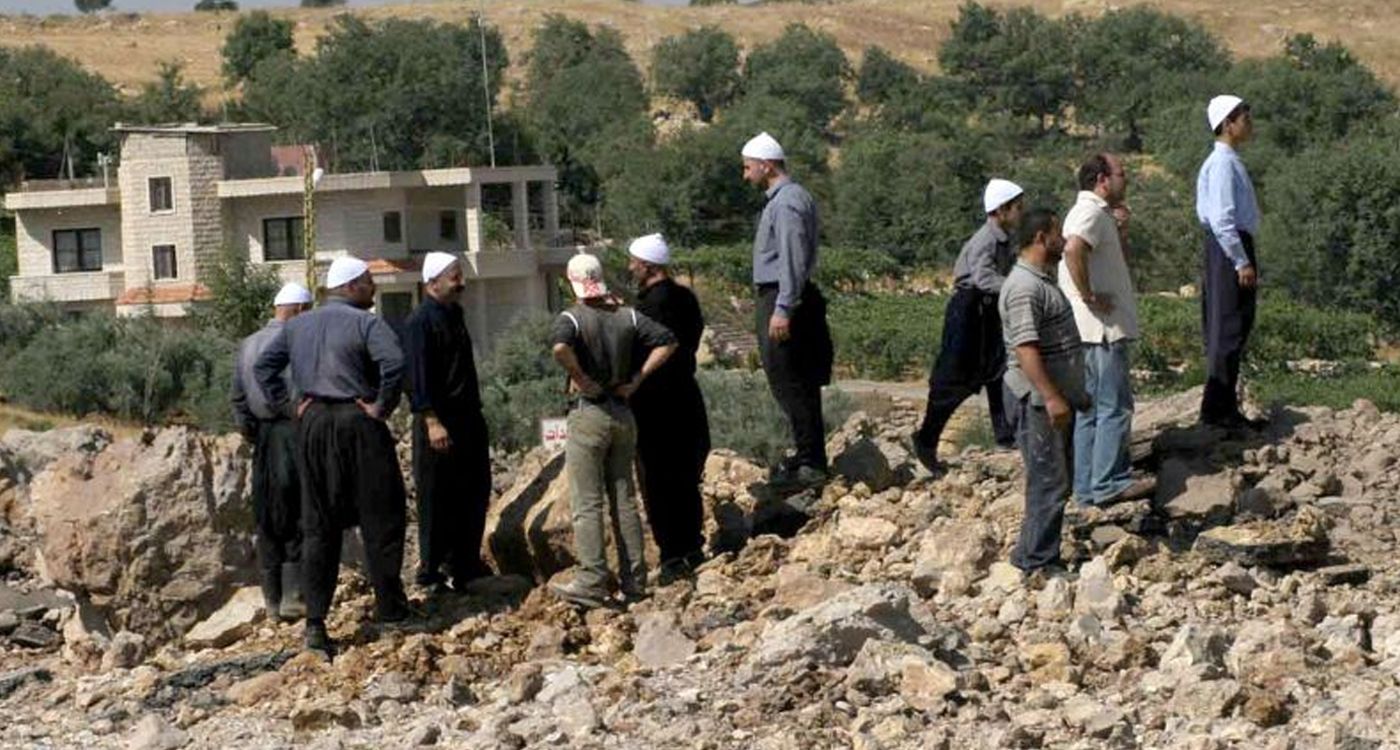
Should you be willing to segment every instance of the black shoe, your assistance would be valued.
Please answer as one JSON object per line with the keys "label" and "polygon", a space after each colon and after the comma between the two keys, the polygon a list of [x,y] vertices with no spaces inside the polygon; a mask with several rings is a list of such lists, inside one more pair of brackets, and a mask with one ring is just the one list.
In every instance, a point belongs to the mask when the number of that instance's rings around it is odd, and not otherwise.
{"label": "black shoe", "polygon": [[935,476],[939,476],[945,472],[945,468],[938,462],[936,455],[936,446],[930,446],[915,437],[913,441],[914,454],[916,458],[922,466]]}
{"label": "black shoe", "polygon": [[319,652],[329,659],[335,655],[336,649],[335,643],[329,636],[323,620],[308,620],[305,625],[305,648],[309,651]]}
{"label": "black shoe", "polygon": [[563,584],[550,584],[548,587],[551,593],[562,600],[579,607],[589,609],[604,607],[608,604],[608,597],[605,591],[588,588],[574,581]]}
{"label": "black shoe", "polygon": [[1234,432],[1258,432],[1267,429],[1269,422],[1264,419],[1251,419],[1238,412],[1220,417],[1202,418],[1201,422],[1206,425]]}
{"label": "black shoe", "polygon": [[830,478],[826,469],[807,465],[802,465],[790,472],[774,475],[769,482],[770,487],[780,492],[797,492],[824,486]]}
{"label": "black shoe", "polygon": [[691,577],[694,571],[687,558],[672,558],[662,562],[658,568],[656,586],[666,586],[680,580]]}
{"label": "black shoe", "polygon": [[420,569],[416,574],[414,580],[416,585],[425,589],[430,589],[439,584],[446,584],[448,578],[437,571]]}

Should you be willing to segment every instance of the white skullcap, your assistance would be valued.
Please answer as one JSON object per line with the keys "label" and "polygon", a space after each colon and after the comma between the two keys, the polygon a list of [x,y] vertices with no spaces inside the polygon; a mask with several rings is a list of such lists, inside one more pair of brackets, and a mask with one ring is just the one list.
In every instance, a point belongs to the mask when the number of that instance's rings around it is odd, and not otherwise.
{"label": "white skullcap", "polygon": [[332,289],[343,286],[359,278],[369,271],[368,265],[364,261],[353,257],[343,256],[335,259],[328,270],[326,285],[327,289]]}
{"label": "white skullcap", "polygon": [[303,286],[294,282],[289,282],[282,287],[278,292],[274,300],[274,306],[306,304],[311,304],[313,300],[311,293]]}
{"label": "white skullcap", "polygon": [[628,253],[632,256],[646,262],[663,266],[668,264],[670,252],[667,244],[661,234],[657,233],[636,238],[630,244]]}
{"label": "white skullcap", "polygon": [[566,274],[575,295],[578,299],[587,299],[605,296],[608,292],[604,278],[602,265],[599,259],[593,255],[581,253],[572,257],[567,264]]}
{"label": "white skullcap", "polygon": [[1233,95],[1220,95],[1211,99],[1207,108],[1207,118],[1209,126],[1212,131],[1216,130],[1223,121],[1244,102],[1241,98]]}
{"label": "white skullcap", "polygon": [[1020,196],[1024,193],[1023,189],[1018,185],[1008,180],[996,178],[989,181],[984,192],[984,208],[986,213],[991,213]]}
{"label": "white skullcap", "polygon": [[785,161],[785,154],[779,142],[766,132],[762,132],[745,144],[741,152],[742,157],[770,161]]}
{"label": "white skullcap", "polygon": [[424,283],[431,282],[458,261],[457,255],[441,252],[430,252],[425,256],[422,266],[422,278]]}

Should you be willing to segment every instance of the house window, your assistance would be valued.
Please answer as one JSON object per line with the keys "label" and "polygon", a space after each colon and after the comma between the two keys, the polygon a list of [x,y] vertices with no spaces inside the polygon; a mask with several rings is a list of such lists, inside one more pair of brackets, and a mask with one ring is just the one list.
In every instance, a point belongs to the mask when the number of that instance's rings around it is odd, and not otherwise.
{"label": "house window", "polygon": [[384,241],[388,243],[398,243],[402,241],[402,224],[400,212],[394,211],[383,213],[383,233]]}
{"label": "house window", "polygon": [[178,277],[175,245],[156,245],[152,247],[154,279],[158,280],[165,279],[174,279]]}
{"label": "house window", "polygon": [[150,209],[151,213],[173,210],[173,200],[172,179],[168,177],[155,177],[148,180]]}
{"label": "house window", "polygon": [[289,260],[304,258],[303,235],[303,217],[292,217],[263,219],[263,237],[264,259],[268,261]]}
{"label": "house window", "polygon": [[53,265],[55,273],[62,273],[92,271],[101,271],[102,265],[101,231],[94,229],[55,230],[53,234]]}
{"label": "house window", "polygon": [[453,211],[444,211],[440,213],[439,222],[440,238],[446,240],[458,240],[457,227],[457,214]]}

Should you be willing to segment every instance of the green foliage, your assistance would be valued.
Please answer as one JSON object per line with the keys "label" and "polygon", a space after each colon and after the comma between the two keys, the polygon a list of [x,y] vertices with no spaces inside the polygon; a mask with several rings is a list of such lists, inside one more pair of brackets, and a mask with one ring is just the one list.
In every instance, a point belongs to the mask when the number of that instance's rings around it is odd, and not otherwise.
{"label": "green foliage", "polygon": [[539,445],[539,420],[544,417],[563,416],[566,409],[565,374],[553,360],[549,340],[550,316],[542,312],[517,321],[495,341],[493,352],[480,368],[483,409],[493,445],[508,453]]}
{"label": "green foliage", "polygon": [[199,0],[194,7],[194,10],[198,12],[213,12],[226,11],[235,12],[239,9],[236,0]]}
{"label": "green foliage", "polygon": [[745,60],[742,87],[746,96],[762,96],[790,101],[800,106],[805,112],[809,121],[819,129],[824,129],[831,119],[845,107],[845,87],[851,72],[849,63],[831,36],[798,23],[788,26],[777,39],[753,49]]}
{"label": "green foliage", "polygon": [[1064,21],[1053,21],[1026,7],[1014,7],[1004,13],[975,2],[969,2],[960,8],[959,17],[953,22],[950,37],[938,51],[940,67],[950,76],[966,83],[979,92],[979,98],[988,109],[1036,119],[1042,129],[1049,127],[1052,121],[1060,116],[1073,97],[1076,83],[1073,62],[1073,41],[1082,25],[1074,16]]}
{"label": "green foliage", "polygon": [[738,46],[733,37],[717,26],[702,26],[680,35],[665,38],[654,49],[653,56],[652,77],[654,85],[659,92],[695,103],[702,121],[709,122],[717,109],[728,104],[735,94],[738,84]]}
{"label": "green foliage", "polygon": [[81,13],[88,14],[107,9],[111,6],[112,0],[74,0],[75,7]]}
{"label": "green foliage", "polygon": [[1392,365],[1378,369],[1364,364],[1353,364],[1332,375],[1320,376],[1271,371],[1249,379],[1248,386],[1258,399],[1267,404],[1302,405],[1315,405],[1338,409],[1350,408],[1357,399],[1368,399],[1383,411],[1400,412],[1400,368]]}
{"label": "green foliage", "polygon": [[260,62],[279,54],[294,54],[293,24],[290,20],[275,18],[263,10],[258,10],[240,16],[226,39],[221,51],[223,77],[231,84],[240,82],[250,77]]}
{"label": "green foliage", "polygon": [[36,303],[12,304],[0,302],[0,369],[37,336],[48,328],[56,325],[64,319],[61,312],[55,305]]}
{"label": "green foliage", "polygon": [[854,377],[893,380],[911,378],[927,372],[939,346],[946,298],[939,296],[921,296],[882,294],[836,296],[830,301],[828,317],[834,341],[838,368]]}
{"label": "green foliage", "polygon": [[[818,263],[812,279],[827,292],[859,292],[872,283],[897,279],[902,273],[902,267],[889,255],[877,250],[844,247],[824,248],[819,249]],[[677,274],[703,277],[707,282],[723,284],[727,293],[746,294],[752,285],[752,248],[750,244],[737,244],[713,245],[677,252],[673,249],[672,270]]]}
{"label": "green foliage", "polygon": [[186,81],[184,77],[183,64],[177,61],[161,61],[158,65],[158,80],[143,84],[140,92],[130,105],[128,111],[137,124],[150,124],[197,122],[206,119],[201,103],[204,91],[202,87]]}
{"label": "green foliage", "polygon": [[[489,162],[478,17],[462,25],[420,20],[389,19],[371,24],[354,15],[337,15],[327,34],[318,40],[316,57],[303,60],[276,52],[257,61],[244,87],[243,114],[252,119],[268,121],[283,127],[281,137],[293,142],[312,141],[335,145],[335,169],[346,171],[376,168],[390,170]],[[489,90],[494,101],[508,59],[498,31],[486,28]]]}
{"label": "green foliage", "polygon": [[213,298],[194,310],[193,319],[198,328],[215,331],[225,338],[237,341],[261,328],[271,316],[273,300],[282,283],[275,271],[268,266],[251,264],[241,253],[225,248],[216,263],[204,271],[203,276]]}
{"label": "green foliage", "polygon": [[0,305],[8,304],[10,297],[9,277],[18,273],[17,248],[16,244],[15,229],[13,221],[0,220]]}
{"label": "green foliage", "polygon": [[1195,184],[1161,169],[1147,170],[1130,164],[1127,203],[1136,209],[1130,221],[1127,243],[1129,268],[1136,288],[1140,293],[1177,290],[1184,284],[1199,283],[1201,259],[1201,235],[1196,228],[1198,220],[1195,213]]}
{"label": "green foliage", "polygon": [[[727,449],[761,463],[776,464],[792,446],[787,420],[774,400],[762,373],[736,370],[701,370],[697,375],[707,406],[712,448]],[[852,410],[850,399],[836,389],[827,389],[823,396],[823,418],[828,432],[843,423]]]}
{"label": "green foliage", "polygon": [[42,47],[9,48],[0,46],[0,189],[23,179],[46,179],[58,177],[65,171],[65,155],[71,159],[76,174],[90,173],[99,151],[113,152],[114,142],[110,128],[117,115],[119,103],[115,88],[98,75],[87,72],[78,63]]}
{"label": "green foliage", "polygon": [[862,104],[871,105],[884,104],[899,96],[905,96],[919,85],[920,77],[917,71],[907,64],[894,58],[880,46],[870,46],[865,52],[856,83],[856,94]]}

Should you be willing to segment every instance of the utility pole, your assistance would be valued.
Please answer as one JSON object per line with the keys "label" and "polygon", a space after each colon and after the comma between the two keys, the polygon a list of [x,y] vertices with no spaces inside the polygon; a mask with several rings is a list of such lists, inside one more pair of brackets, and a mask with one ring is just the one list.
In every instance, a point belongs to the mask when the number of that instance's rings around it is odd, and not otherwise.
{"label": "utility pole", "polygon": [[484,27],[485,17],[485,0],[480,0],[480,8],[477,20],[479,33],[483,88],[489,151],[490,155],[490,165],[493,169],[497,166],[492,119],[492,105],[489,80],[489,71],[487,61],[487,51]]}
{"label": "utility pole", "polygon": [[317,157],[314,145],[306,145],[303,152],[303,248],[305,263],[305,284],[307,289],[312,291],[313,297],[317,286],[316,257],[316,227],[314,196],[314,190],[323,173],[317,165]]}

